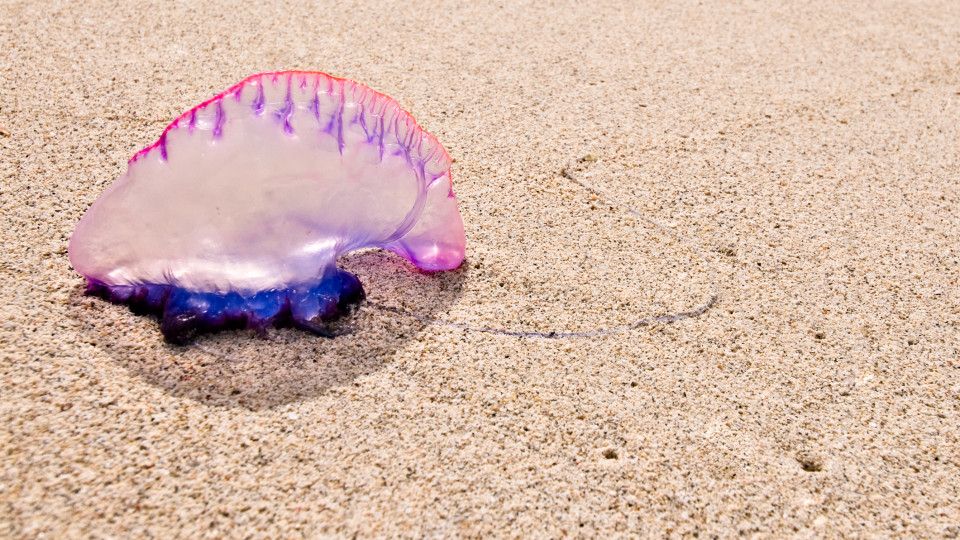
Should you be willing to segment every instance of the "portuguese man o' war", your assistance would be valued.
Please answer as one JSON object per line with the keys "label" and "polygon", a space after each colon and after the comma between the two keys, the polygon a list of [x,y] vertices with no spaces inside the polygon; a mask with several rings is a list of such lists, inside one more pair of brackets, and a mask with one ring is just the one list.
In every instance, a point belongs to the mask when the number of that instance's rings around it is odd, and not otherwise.
{"label": "portuguese man o' war", "polygon": [[[465,256],[465,233],[449,174],[452,160],[436,138],[424,131],[396,101],[359,83],[318,72],[290,71],[254,75],[178,117],[166,128],[157,142],[131,157],[127,172],[104,191],[82,218],[69,242],[70,263],[87,281],[87,292],[130,307],[134,312],[158,314],[162,335],[172,343],[187,343],[195,333],[230,328],[249,328],[264,334],[270,326],[292,325],[328,337],[340,334],[339,320],[365,297],[358,277],[335,266],[338,256],[357,249],[377,247],[393,251],[425,271],[439,271],[459,268]],[[705,303],[689,311],[639,319],[630,325],[596,330],[536,332],[473,326],[434,318],[371,301],[371,306],[429,323],[508,336],[538,338],[591,337],[618,333],[657,323],[668,323],[702,315],[719,300],[717,281]],[[597,188],[585,184],[564,167],[561,176],[679,239],[675,232]]]}
{"label": "portuguese man o' war", "polygon": [[444,148],[392,99],[358,83],[317,72],[290,71],[254,75],[182,115],[166,128],[157,142],[132,156],[127,171],[94,202],[79,223],[68,245],[71,264],[88,282],[88,291],[137,310],[159,314],[163,336],[171,342],[182,343],[198,332],[238,326],[262,331],[271,326],[289,324],[323,335],[334,335],[331,323],[364,297],[358,278],[336,267],[337,256],[361,248],[378,247],[393,251],[426,271],[457,269],[465,257],[465,236],[450,177],[451,160]]}

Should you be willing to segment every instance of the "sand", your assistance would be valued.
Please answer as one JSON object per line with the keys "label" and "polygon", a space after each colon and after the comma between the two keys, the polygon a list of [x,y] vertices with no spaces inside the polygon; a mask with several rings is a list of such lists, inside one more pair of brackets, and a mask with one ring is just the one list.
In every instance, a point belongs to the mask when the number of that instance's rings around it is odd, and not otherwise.
{"label": "sand", "polygon": [[[960,536],[960,298],[960,218],[960,5],[956,2],[480,2],[203,2],[16,2],[0,1],[0,408],[0,535],[7,537],[393,537],[834,536]],[[317,70],[362,82],[395,98],[448,148],[468,241],[467,263],[455,272],[427,276],[387,252],[359,252],[340,261],[362,278],[371,300],[445,320],[497,328],[550,332],[607,328],[700,306],[716,287],[720,301],[700,317],[593,338],[525,339],[428,324],[368,305],[358,313],[354,334],[331,340],[283,329],[264,339],[239,331],[204,337],[188,348],[164,345],[154,321],[81,294],[83,281],[69,266],[66,242],[85,209],[178,114],[252,73],[284,69]],[[563,168],[665,226],[668,233],[563,177]]]}

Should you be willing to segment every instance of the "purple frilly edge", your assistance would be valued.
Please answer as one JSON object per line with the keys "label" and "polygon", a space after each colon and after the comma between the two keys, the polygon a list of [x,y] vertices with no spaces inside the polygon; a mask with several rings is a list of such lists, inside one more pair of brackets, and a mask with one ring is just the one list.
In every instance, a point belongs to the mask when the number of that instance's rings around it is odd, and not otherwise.
{"label": "purple frilly edge", "polygon": [[189,290],[167,284],[108,285],[89,279],[86,294],[101,297],[113,303],[128,305],[135,314],[151,314],[158,317],[162,334],[167,341],[176,344],[188,343],[196,334],[231,329],[250,329],[262,334],[270,327],[293,326],[328,338],[345,333],[339,326],[341,316],[349,313],[365,296],[361,283],[354,274],[338,269],[318,282],[262,291],[251,294],[242,294],[237,292],[213,293]]}

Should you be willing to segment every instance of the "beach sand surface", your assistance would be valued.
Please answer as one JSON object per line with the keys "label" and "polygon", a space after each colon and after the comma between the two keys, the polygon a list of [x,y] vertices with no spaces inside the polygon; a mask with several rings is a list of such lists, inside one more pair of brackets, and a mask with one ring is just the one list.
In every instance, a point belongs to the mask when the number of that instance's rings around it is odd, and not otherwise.
{"label": "beach sand surface", "polygon": [[[673,2],[147,2],[1,0],[0,5],[0,475],[0,536],[12,538],[251,537],[504,537],[959,536],[960,532],[960,128],[960,3],[951,1]],[[465,325],[533,332],[591,331],[696,309],[718,292],[718,302],[698,317],[594,337],[547,339],[514,337],[424,322],[367,303],[358,311],[353,334],[329,340],[286,328],[263,338],[237,331],[205,336],[186,348],[164,344],[154,320],[82,294],[84,281],[69,265],[66,243],[83,212],[178,115],[255,72],[312,69],[361,82],[394,98],[448,149],[467,240],[467,260],[458,271],[426,275],[391,253],[370,250],[343,257],[339,264],[361,276],[370,301]]]}

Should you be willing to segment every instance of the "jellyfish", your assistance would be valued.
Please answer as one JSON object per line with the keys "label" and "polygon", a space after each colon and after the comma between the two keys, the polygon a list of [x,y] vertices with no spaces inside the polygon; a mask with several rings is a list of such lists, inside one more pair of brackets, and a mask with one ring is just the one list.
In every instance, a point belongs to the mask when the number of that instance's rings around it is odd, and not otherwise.
{"label": "jellyfish", "polygon": [[386,248],[426,271],[452,270],[461,265],[465,255],[465,235],[450,176],[451,158],[435,137],[423,130],[396,101],[359,83],[316,72],[288,71],[254,75],[184,113],[165,129],[157,142],[133,155],[126,171],[95,200],[78,224],[69,242],[69,258],[74,269],[87,279],[87,292],[159,317],[161,334],[172,343],[186,343],[197,333],[229,328],[248,328],[262,333],[272,326],[291,325],[326,337],[338,334],[336,322],[365,296],[358,277],[336,266],[338,256],[362,248]]}

